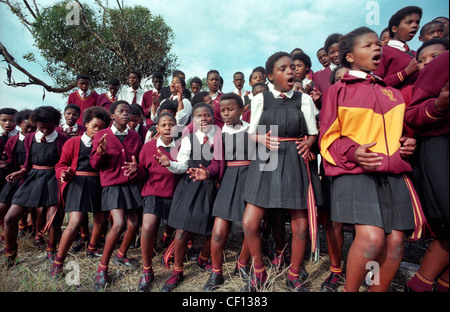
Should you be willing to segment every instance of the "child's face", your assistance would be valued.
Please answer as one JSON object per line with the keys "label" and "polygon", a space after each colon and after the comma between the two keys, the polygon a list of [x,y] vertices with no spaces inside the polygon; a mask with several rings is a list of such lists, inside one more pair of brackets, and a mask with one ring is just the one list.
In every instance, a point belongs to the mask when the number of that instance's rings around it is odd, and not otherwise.
{"label": "child's face", "polygon": [[265,82],[265,78],[263,74],[260,72],[255,72],[251,75],[249,84],[252,86],[256,83],[259,82]]}
{"label": "child's face", "polygon": [[403,19],[401,20],[399,25],[397,26],[392,26],[392,31],[394,34],[394,39],[404,42],[410,41],[415,35],[419,29],[420,23],[420,18],[419,14],[415,13],[412,14],[407,16]]}
{"label": "child's face", "polygon": [[4,130],[9,132],[14,130],[16,126],[16,123],[14,119],[14,115],[2,114],[0,114],[0,125]]}
{"label": "child's face", "polygon": [[389,35],[389,31],[384,31],[386,32],[383,32],[380,39],[381,41],[381,45],[383,46],[387,45],[390,39]]}
{"label": "child's face", "polygon": [[225,124],[231,126],[238,125],[236,124],[241,124],[240,117],[241,116],[243,112],[243,108],[240,108],[234,99],[225,99],[220,102],[220,111],[221,117]]}
{"label": "child's face", "polygon": [[120,86],[116,85],[109,84],[108,86],[108,90],[114,98],[117,94],[119,89],[119,87]]}
{"label": "child's face", "polygon": [[54,132],[55,129],[57,125],[47,122],[37,122],[36,124],[37,130],[43,133],[45,137],[46,136],[47,136]]}
{"label": "child's face", "polygon": [[294,85],[295,79],[295,65],[290,57],[284,56],[275,62],[273,72],[267,75],[269,79],[273,84],[276,91],[282,92],[286,92],[292,89]]}
{"label": "child's face", "polygon": [[376,70],[380,64],[381,56],[381,43],[378,37],[375,33],[366,33],[356,38],[353,47],[353,52],[347,53],[346,58],[349,63],[351,63],[351,70],[357,70],[362,71],[368,73]]}
{"label": "child's face", "polygon": [[435,44],[431,45],[426,47],[427,48],[422,49],[418,57],[418,64],[419,70],[421,70],[433,59],[446,51],[445,47],[441,44]]}
{"label": "child's face", "polygon": [[349,69],[344,67],[336,71],[335,76],[335,83],[340,81],[345,74],[349,72]]}
{"label": "child's face", "polygon": [[173,77],[172,81],[170,85],[170,91],[172,94],[173,95],[177,95],[177,94],[181,89],[182,91],[182,87],[181,80],[177,77]]}
{"label": "child's face", "polygon": [[254,87],[252,91],[252,95],[255,96],[260,93],[265,92],[263,91],[268,90],[263,86],[258,86]]}
{"label": "child's face", "polygon": [[303,92],[303,86],[301,82],[297,81],[295,81],[294,84],[293,91],[296,91]]}
{"label": "child's face", "polygon": [[96,133],[100,130],[104,129],[106,126],[106,122],[96,117],[94,117],[90,122],[86,123],[85,124],[86,129],[86,133],[89,137],[93,138]]}
{"label": "child's face", "polygon": [[22,121],[19,126],[23,135],[25,135],[29,133],[34,132],[36,130],[36,126],[34,126],[30,120],[26,119],[27,120],[22,120]]}
{"label": "child's face", "polygon": [[80,116],[78,112],[74,109],[70,108],[68,109],[66,109],[64,113],[64,117],[66,121],[66,124],[71,127],[75,125]]}
{"label": "child's face", "polygon": [[159,119],[156,128],[161,138],[166,145],[167,145],[166,141],[170,143],[173,139],[172,133],[172,129],[176,126],[174,119],[169,116],[164,116],[160,118]]}
{"label": "child's face", "polygon": [[340,44],[336,43],[330,46],[328,50],[328,55],[329,59],[333,64],[338,65],[339,65],[340,61],[339,60],[339,45]]}
{"label": "child's face", "polygon": [[234,78],[233,82],[236,88],[240,90],[241,89],[243,88],[245,82],[244,77],[243,75],[239,74],[238,74],[234,76]]}
{"label": "child's face", "polygon": [[115,122],[114,123],[124,127],[129,123],[130,119],[130,109],[129,105],[123,104],[119,104],[114,111],[114,114],[111,115],[111,119]]}
{"label": "child's face", "polygon": [[153,78],[152,81],[152,83],[155,89],[159,91],[160,90],[161,90],[163,83],[163,79],[161,78]]}
{"label": "child's face", "polygon": [[207,78],[207,83],[210,90],[210,91],[215,92],[216,92],[219,90],[220,84],[220,80],[219,76],[215,73],[211,73]]}
{"label": "child's face", "polygon": [[323,49],[319,51],[318,50],[317,57],[319,61],[322,65],[323,67],[327,67],[329,65],[330,61],[328,56],[326,52]]}
{"label": "child's face", "polygon": [[90,86],[90,81],[87,79],[78,79],[77,83],[77,87],[84,92],[87,92],[89,90]]}
{"label": "child's face", "polygon": [[194,112],[193,113],[193,122],[196,127],[196,128],[205,133],[209,132],[213,123],[213,116],[210,109],[206,107],[202,106],[197,108],[196,108]]}
{"label": "child's face", "polygon": [[143,123],[143,115],[138,116],[134,115],[130,115],[130,121],[128,122],[128,126],[130,129],[135,130],[137,126],[138,125]]}
{"label": "child's face", "polygon": [[195,94],[199,92],[201,88],[199,83],[191,83],[191,90],[193,94]]}
{"label": "child's face", "polygon": [[443,35],[444,31],[444,27],[440,24],[431,24],[427,31],[425,33],[423,37],[421,36],[419,36],[419,40],[425,42],[434,38],[441,38]]}
{"label": "child's face", "polygon": [[306,67],[303,61],[299,60],[294,60],[296,76],[296,79],[303,80],[306,76],[307,70],[309,70],[310,69]]}
{"label": "child's face", "polygon": [[129,76],[128,81],[130,86],[135,90],[137,90],[139,88],[140,84],[140,80],[137,75],[138,74],[132,73],[130,73]]}

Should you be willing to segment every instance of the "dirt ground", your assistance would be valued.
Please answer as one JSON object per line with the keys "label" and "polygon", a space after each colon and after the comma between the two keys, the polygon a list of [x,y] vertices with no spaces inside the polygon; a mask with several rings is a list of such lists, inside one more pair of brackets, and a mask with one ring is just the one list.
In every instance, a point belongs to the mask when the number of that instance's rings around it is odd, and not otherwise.
{"label": "dirt ground", "polygon": [[[31,237],[20,237],[19,242],[18,264],[10,269],[0,268],[0,292],[89,292],[93,291],[95,272],[100,260],[86,257],[84,252],[69,253],[65,262],[66,267],[62,278],[56,281],[49,278],[51,265],[46,259],[45,251],[36,249],[33,245]],[[225,282],[216,292],[238,292],[245,285],[241,278],[233,275],[235,265],[243,235],[241,224],[236,224],[227,244],[223,269]],[[134,259],[140,264],[140,268],[133,270],[128,269],[111,262],[109,269],[109,274],[111,281],[106,288],[106,292],[136,292],[141,272],[141,252],[139,248],[129,250],[128,257]],[[417,242],[405,242],[405,251],[402,265],[389,288],[388,292],[402,292],[405,283],[414,273],[420,263],[429,242],[425,239]],[[329,262],[324,237],[325,231],[321,230],[320,241],[320,253],[318,257],[311,258],[309,250],[305,253],[304,266],[309,275],[306,285],[310,292],[320,292],[321,284],[329,274]],[[197,267],[195,261],[184,263],[185,280],[173,291],[178,292],[201,292],[210,274]],[[290,292],[285,286],[288,267],[274,269],[268,268],[269,282],[263,291],[270,292]],[[158,248],[157,253],[153,260],[153,266],[156,279],[150,292],[159,292],[171,273],[162,267],[161,260],[164,250]],[[344,243],[343,258],[345,259],[353,238],[353,233],[351,229],[344,232],[345,239]],[[70,285],[73,269],[67,266],[68,263],[79,265],[79,285]],[[194,242],[197,249],[201,248],[204,238],[196,235]],[[362,285],[360,291],[365,293],[368,289]],[[0,256],[0,262],[4,262],[5,256]],[[337,291],[342,291],[342,285]],[[343,265],[345,274],[345,260]],[[268,242],[273,243],[272,238]]]}

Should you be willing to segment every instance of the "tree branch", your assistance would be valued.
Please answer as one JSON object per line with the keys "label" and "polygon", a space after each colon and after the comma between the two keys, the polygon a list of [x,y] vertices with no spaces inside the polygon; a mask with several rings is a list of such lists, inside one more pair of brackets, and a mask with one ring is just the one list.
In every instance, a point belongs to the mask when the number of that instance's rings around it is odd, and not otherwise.
{"label": "tree branch", "polygon": [[7,50],[5,46],[0,42],[0,55],[2,55],[7,63],[11,65],[27,76],[29,78],[29,82],[22,82],[16,83],[12,77],[12,71],[9,65],[8,71],[8,82],[5,82],[6,85],[16,87],[25,87],[29,85],[38,85],[44,87],[46,91],[57,93],[61,93],[68,92],[76,86],[75,82],[65,87],[61,88],[56,88],[49,85],[40,79],[39,79],[33,75],[24,68],[17,63],[14,58]]}
{"label": "tree branch", "polygon": [[28,21],[20,8],[21,7],[14,6],[10,1],[6,0],[0,0],[0,3],[4,3],[5,4],[10,8],[11,12],[17,16],[25,27],[27,28],[30,33],[32,33],[31,29],[32,23],[31,23]]}
{"label": "tree branch", "polygon": [[23,0],[24,3],[27,8],[31,14],[34,18],[35,20],[37,17],[35,13],[30,6],[26,0]]}

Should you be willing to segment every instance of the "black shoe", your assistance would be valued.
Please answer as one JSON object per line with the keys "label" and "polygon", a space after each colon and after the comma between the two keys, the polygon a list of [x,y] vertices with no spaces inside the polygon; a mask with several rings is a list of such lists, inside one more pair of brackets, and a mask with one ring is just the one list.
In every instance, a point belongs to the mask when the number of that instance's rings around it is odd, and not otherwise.
{"label": "black shoe", "polygon": [[95,280],[94,291],[99,292],[104,290],[106,286],[108,278],[108,276],[107,271],[101,271],[95,274]]}
{"label": "black shoe", "polygon": [[141,292],[147,292],[151,287],[151,283],[154,281],[155,277],[153,272],[151,273],[143,273],[140,279],[138,287],[138,291]]}
{"label": "black shoe", "polygon": [[195,249],[194,247],[191,247],[187,249],[186,253],[186,257],[187,261],[196,261],[198,258],[199,254]]}
{"label": "black shoe", "polygon": [[63,268],[61,267],[53,267],[50,272],[50,277],[54,280],[59,280],[57,279],[61,278],[63,272]]}
{"label": "black shoe", "polygon": [[247,284],[241,289],[241,292],[256,292],[259,290],[261,290],[266,282],[267,281],[262,281],[255,277],[252,277],[254,278],[248,280]]}
{"label": "black shoe", "polygon": [[206,291],[211,291],[216,289],[216,288],[224,283],[224,278],[222,274],[218,274],[214,272],[212,272],[208,280],[204,286],[203,290]]}
{"label": "black shoe", "polygon": [[95,258],[102,257],[102,252],[97,249],[93,250],[91,250],[88,248],[86,252],[86,256],[88,256],[92,258]]}
{"label": "black shoe", "polygon": [[292,281],[288,279],[286,281],[286,286],[290,289],[294,290],[297,292],[309,292],[305,286],[304,285],[304,281],[300,280],[302,279],[297,279]]}
{"label": "black shoe", "polygon": [[33,245],[39,249],[43,249],[47,246],[46,245],[43,239],[41,238],[37,239],[35,239],[34,243],[33,241]]}
{"label": "black shoe", "polygon": [[210,262],[209,261],[202,264],[197,261],[197,266],[202,269],[209,272],[212,272],[212,263]]}
{"label": "black shoe", "polygon": [[77,253],[82,250],[86,248],[87,242],[88,241],[80,240],[77,243],[76,241],[74,245],[71,249],[72,254],[73,253]]}
{"label": "black shoe", "polygon": [[236,276],[240,276],[241,278],[244,282],[248,282],[250,279],[250,269],[247,267],[241,267],[239,270],[236,265],[234,272],[235,277]]}
{"label": "black shoe", "polygon": [[11,268],[17,264],[17,261],[16,256],[7,256],[5,262],[4,260],[3,266],[7,268]]}
{"label": "black shoe", "polygon": [[323,283],[322,282],[321,288],[321,292],[335,292],[340,285],[341,283],[342,276],[340,275],[338,275],[333,272],[332,271]]}
{"label": "black shoe", "polygon": [[137,265],[135,261],[126,257],[120,258],[115,255],[114,262],[115,263],[119,264],[127,268],[134,269],[138,268],[137,267]]}
{"label": "black shoe", "polygon": [[164,286],[162,287],[161,292],[172,292],[172,290],[176,288],[184,279],[184,276],[181,274],[173,274],[166,282]]}

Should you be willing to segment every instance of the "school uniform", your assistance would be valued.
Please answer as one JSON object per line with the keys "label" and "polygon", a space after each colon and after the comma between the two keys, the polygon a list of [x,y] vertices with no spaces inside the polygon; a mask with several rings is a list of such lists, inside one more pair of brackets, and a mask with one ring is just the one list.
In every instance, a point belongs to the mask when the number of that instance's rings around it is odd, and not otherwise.
{"label": "school uniform", "polygon": [[[159,91],[155,89],[151,89],[153,90],[146,91],[143,95],[143,99],[142,100],[141,105],[144,111],[145,122],[147,126],[152,126],[150,125],[156,124],[155,123],[151,117],[151,108],[153,104],[153,94],[157,94],[158,98],[160,95]],[[158,108],[160,104],[158,104],[156,108]]]}
{"label": "school uniform", "polygon": [[104,107],[109,113],[112,103],[113,103],[118,100],[118,96],[113,96],[108,90],[108,92],[100,94],[97,99],[97,103],[96,106],[99,106]]}
{"label": "school uniform", "polygon": [[[252,92],[245,90],[245,88],[240,89],[240,90],[236,88],[232,92],[238,95],[242,98],[243,103],[245,103],[245,97],[247,96]],[[245,107],[245,104],[244,105]]]}
{"label": "school uniform", "polygon": [[102,190],[98,171],[92,168],[90,164],[90,156],[92,149],[92,139],[85,133],[81,136],[73,137],[64,144],[60,160],[55,167],[55,174],[57,179],[60,180],[62,171],[70,168],[73,174],[72,178],[61,185],[61,193],[65,201],[65,212],[100,212],[101,206],[101,194]]}
{"label": "school uniform", "polygon": [[421,144],[418,154],[419,187],[424,208],[427,218],[434,223],[440,224],[448,237],[449,209],[448,187],[449,185],[449,112],[440,112],[435,109],[434,103],[439,96],[440,92],[449,80],[449,52],[445,52],[434,59],[422,70],[413,87],[412,100],[405,113],[405,122],[418,133]]}
{"label": "school uniform", "polygon": [[221,117],[220,110],[220,99],[223,94],[221,91],[217,91],[216,94],[213,95],[212,98],[214,109],[213,116],[214,114],[214,124],[220,128],[222,128],[224,124],[224,123]]}
{"label": "school uniform", "polygon": [[56,131],[65,135],[69,137],[80,136],[86,131],[86,127],[83,125],[75,124],[75,125],[71,127],[66,124],[62,124],[64,125],[59,126],[56,128],[55,129]]}
{"label": "school uniform", "polygon": [[[419,233],[424,218],[418,199],[413,201],[417,196],[408,175],[412,170],[410,164],[400,154],[399,150],[401,146],[399,140],[402,135],[405,105],[399,90],[386,86],[382,80],[359,71],[350,71],[341,81],[330,87],[325,96],[321,113],[321,131],[319,142],[325,173],[331,179],[331,220],[335,222],[357,224],[373,225],[384,229],[385,233],[389,233],[393,230],[409,230],[416,229],[415,236]],[[368,171],[359,165],[355,157],[355,151],[361,145],[376,141],[378,143],[369,149],[383,158],[382,164],[373,171]]]}
{"label": "school uniform", "polygon": [[[20,170],[25,162],[26,156],[24,141],[25,137],[22,133],[19,133],[9,139],[5,146],[5,151],[6,159],[4,160],[6,165],[6,172],[11,173]],[[11,205],[12,198],[19,187],[21,181],[19,179],[13,182],[6,182],[1,190],[0,195],[0,203]]]}
{"label": "school uniform", "polygon": [[[95,134],[90,159],[90,163],[93,168],[99,171],[100,175],[100,181],[103,188],[102,193],[102,211],[109,211],[113,209],[136,209],[140,207],[142,202],[139,185],[139,181],[136,174],[130,177],[124,175],[122,167],[125,162],[131,162],[133,154],[138,161],[139,153],[142,147],[142,143],[139,134],[126,128],[122,133],[113,125],[110,127],[99,131]],[[107,133],[107,151],[101,156],[97,151],[100,138]]]}
{"label": "school uniform", "polygon": [[[245,185],[244,200],[254,205],[265,208],[306,209],[310,182],[312,183],[318,206],[321,200],[320,182],[317,173],[317,166],[310,167],[310,163],[306,164],[302,157],[298,153],[296,142],[306,135],[318,135],[315,119],[314,106],[311,97],[305,94],[291,90],[283,95],[274,89],[272,92],[264,92],[255,96],[251,103],[252,111],[249,133],[267,133],[272,125],[276,125],[278,129],[272,129],[272,135],[280,138],[280,145],[278,151],[270,151],[260,144],[250,165],[247,180],[252,182]],[[265,128],[258,131],[257,126]]]}
{"label": "school uniform", "polygon": [[[81,116],[86,108],[94,106],[96,106],[97,102],[98,94],[94,91],[89,90],[85,93],[81,90],[77,90],[77,91],[70,93],[68,99],[68,103],[66,104],[75,104],[80,107],[81,112]],[[76,124],[83,125],[83,123],[82,118],[79,118]]]}
{"label": "school uniform", "polygon": [[[174,193],[168,221],[168,225],[174,228],[203,235],[210,235],[212,231],[214,220],[212,216],[212,209],[217,191],[214,178],[219,175],[220,170],[220,166],[219,162],[215,162],[213,167],[212,161],[214,154],[214,144],[220,141],[220,131],[212,129],[206,136],[209,142],[203,142],[205,135],[202,131],[197,131],[188,135],[182,139],[176,162],[172,161],[167,169],[171,172],[177,174],[183,174]],[[211,174],[211,179],[200,181],[194,181],[185,173],[188,168],[198,168],[200,164],[208,168]],[[221,153],[215,158],[220,159]]]}
{"label": "school uniform", "polygon": [[58,197],[59,184],[55,176],[55,166],[58,162],[60,158],[63,145],[70,138],[55,131],[45,137],[45,143],[43,139],[44,135],[42,132],[38,131],[26,135],[24,142],[26,153],[26,159],[24,165],[26,172],[26,176],[10,203],[24,207],[47,207],[59,204],[59,195]]}
{"label": "school uniform", "polygon": [[[18,129],[16,128],[11,131],[7,132],[1,127],[0,128],[0,160],[6,161],[7,157],[5,149],[6,145],[9,140],[9,139],[13,137],[19,133]],[[5,168],[0,168],[0,191],[1,191],[6,182],[5,177],[6,179],[7,171]]]}
{"label": "school uniform", "polygon": [[154,156],[159,155],[158,150],[165,155],[172,161],[176,160],[177,149],[174,139],[169,145],[165,145],[159,137],[157,140],[151,141],[144,145],[139,155],[140,162],[137,173],[140,180],[144,181],[141,193],[143,200],[143,213],[153,214],[162,219],[168,220],[173,194],[180,178],[180,175],[169,172],[166,168],[161,166]]}
{"label": "school uniform", "polygon": [[333,63],[329,63],[331,64],[325,68],[317,73],[315,76],[314,83],[315,88],[323,94],[331,85],[330,78],[333,71],[337,66],[337,65]]}
{"label": "school uniform", "polygon": [[401,89],[410,84],[414,84],[418,76],[419,70],[409,76],[406,73],[405,69],[408,65],[416,56],[416,51],[407,51],[403,42],[397,40],[391,39],[388,44],[382,47],[382,55],[380,65],[373,73],[382,78],[386,85]]}
{"label": "school uniform", "polygon": [[145,126],[141,124],[138,124],[134,130],[137,134],[138,133],[142,143],[143,145],[145,142],[145,140],[147,136],[148,128]]}
{"label": "school uniform", "polygon": [[218,217],[227,221],[242,222],[243,215],[245,210],[245,204],[243,196],[249,165],[255,149],[255,144],[249,140],[248,133],[249,124],[243,121],[243,125],[239,128],[225,125],[222,129],[222,135],[224,162],[226,166],[214,204],[212,215],[214,217]]}

